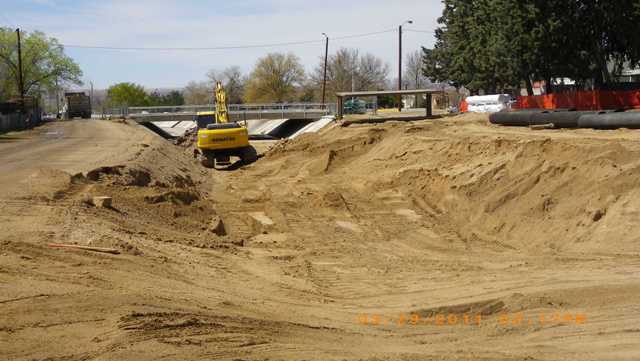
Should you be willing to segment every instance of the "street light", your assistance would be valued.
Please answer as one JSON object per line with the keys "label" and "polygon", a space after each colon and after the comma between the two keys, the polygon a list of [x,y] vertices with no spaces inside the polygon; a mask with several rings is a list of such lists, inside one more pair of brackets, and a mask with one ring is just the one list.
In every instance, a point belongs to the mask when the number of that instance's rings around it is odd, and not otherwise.
{"label": "street light", "polygon": [[329,42],[329,38],[327,34],[326,33],[322,33],[322,34],[326,39],[325,51],[324,70],[323,82],[322,99],[322,105],[326,104],[326,90],[327,72],[328,52]]}
{"label": "street light", "polygon": [[[402,55],[403,57],[402,48],[402,29],[405,24],[413,24],[413,20],[408,20],[404,22],[399,26],[399,50],[398,67],[399,71],[398,76],[398,90],[401,91],[402,89]],[[400,94],[398,97],[398,108],[399,112],[402,112],[402,97]]]}

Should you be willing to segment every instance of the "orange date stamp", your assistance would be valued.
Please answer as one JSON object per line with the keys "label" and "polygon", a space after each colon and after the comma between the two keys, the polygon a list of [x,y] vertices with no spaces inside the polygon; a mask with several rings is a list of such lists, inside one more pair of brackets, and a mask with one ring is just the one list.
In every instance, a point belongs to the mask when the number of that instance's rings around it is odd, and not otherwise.
{"label": "orange date stamp", "polygon": [[388,317],[378,314],[361,314],[357,316],[357,322],[362,325],[373,326],[396,326],[400,327],[411,326],[480,326],[489,322],[497,322],[498,326],[507,327],[530,326],[561,325],[584,325],[587,320],[586,314],[576,313],[563,313],[559,312],[551,313],[526,314],[522,312],[516,313],[501,313],[497,318],[493,317],[489,318],[480,314],[433,314],[429,315],[411,314],[401,314],[396,317]]}

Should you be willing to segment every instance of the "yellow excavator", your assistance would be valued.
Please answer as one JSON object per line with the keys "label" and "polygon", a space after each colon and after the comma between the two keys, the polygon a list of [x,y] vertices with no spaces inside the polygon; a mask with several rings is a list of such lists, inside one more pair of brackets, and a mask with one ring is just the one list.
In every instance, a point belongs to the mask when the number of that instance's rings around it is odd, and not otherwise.
{"label": "yellow excavator", "polygon": [[202,165],[208,168],[215,168],[218,166],[227,166],[231,164],[231,157],[238,157],[243,164],[249,164],[255,162],[258,158],[256,149],[250,145],[247,127],[236,122],[230,122],[227,97],[224,89],[222,83],[218,81],[215,88],[216,108],[215,112],[198,112],[196,116],[198,125],[197,142],[197,146]]}

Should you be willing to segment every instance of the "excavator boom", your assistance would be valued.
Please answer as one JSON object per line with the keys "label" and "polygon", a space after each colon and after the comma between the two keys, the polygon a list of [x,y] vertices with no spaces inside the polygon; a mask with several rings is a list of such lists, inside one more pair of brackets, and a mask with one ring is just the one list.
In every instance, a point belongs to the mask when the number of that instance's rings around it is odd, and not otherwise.
{"label": "excavator boom", "polygon": [[216,107],[217,123],[229,123],[228,106],[228,102],[227,97],[222,84],[219,80],[218,82],[217,80],[215,89]]}

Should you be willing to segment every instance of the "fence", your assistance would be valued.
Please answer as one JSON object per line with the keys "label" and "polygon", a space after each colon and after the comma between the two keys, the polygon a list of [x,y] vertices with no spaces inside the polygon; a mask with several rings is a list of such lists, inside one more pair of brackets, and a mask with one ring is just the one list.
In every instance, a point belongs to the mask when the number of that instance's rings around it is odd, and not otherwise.
{"label": "fence", "polygon": [[517,107],[520,109],[549,109],[570,108],[580,110],[624,109],[640,108],[640,90],[629,90],[625,91],[583,91],[564,93],[559,93],[537,96],[524,96],[518,97],[518,102]]}
{"label": "fence", "polygon": [[[334,104],[309,103],[275,103],[271,104],[232,104],[228,106],[229,113],[257,113],[262,112],[266,113],[279,112],[289,112],[293,111],[300,112],[331,112]],[[127,114],[150,114],[179,113],[190,114],[207,111],[215,111],[215,104],[210,105],[176,106],[137,107],[131,107],[127,108]]]}
{"label": "fence", "polygon": [[[0,133],[12,131],[28,129],[34,127],[42,122],[42,118],[40,108],[35,107],[24,112],[17,110],[6,111],[0,112]],[[12,103],[3,103],[7,105]]]}

